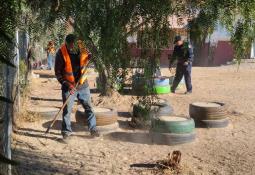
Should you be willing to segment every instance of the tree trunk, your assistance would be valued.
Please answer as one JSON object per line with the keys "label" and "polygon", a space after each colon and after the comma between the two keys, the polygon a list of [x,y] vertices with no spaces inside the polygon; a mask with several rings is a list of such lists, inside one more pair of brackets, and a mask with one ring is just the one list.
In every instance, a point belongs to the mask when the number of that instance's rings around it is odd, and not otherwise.
{"label": "tree trunk", "polygon": [[96,83],[98,83],[98,87],[100,91],[102,96],[111,96],[113,92],[113,89],[111,85],[110,84],[109,79],[105,71],[101,71],[100,73],[99,71],[99,82]]}
{"label": "tree trunk", "polygon": [[99,73],[99,78],[97,82],[98,89],[100,90],[102,96],[111,96],[113,92],[113,87],[112,87],[110,82],[109,81],[109,73],[107,73],[107,68],[103,65],[102,64],[98,59],[99,55],[97,48],[90,37],[86,36],[85,39],[86,37],[88,44],[88,48],[89,46],[91,53],[92,51],[93,56],[92,60],[95,66]]}

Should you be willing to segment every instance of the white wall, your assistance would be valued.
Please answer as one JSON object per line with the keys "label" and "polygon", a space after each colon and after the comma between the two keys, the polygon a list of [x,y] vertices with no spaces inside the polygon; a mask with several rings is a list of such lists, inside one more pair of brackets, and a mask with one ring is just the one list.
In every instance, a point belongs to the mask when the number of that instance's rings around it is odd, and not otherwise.
{"label": "white wall", "polygon": [[226,30],[226,28],[219,24],[217,24],[217,26],[215,30],[212,34],[212,35],[207,37],[206,42],[207,44],[210,40],[211,43],[213,43],[217,44],[219,40],[220,41],[230,41],[230,37],[231,37],[230,33]]}
{"label": "white wall", "polygon": [[251,48],[251,58],[255,59],[255,41],[254,41]]}

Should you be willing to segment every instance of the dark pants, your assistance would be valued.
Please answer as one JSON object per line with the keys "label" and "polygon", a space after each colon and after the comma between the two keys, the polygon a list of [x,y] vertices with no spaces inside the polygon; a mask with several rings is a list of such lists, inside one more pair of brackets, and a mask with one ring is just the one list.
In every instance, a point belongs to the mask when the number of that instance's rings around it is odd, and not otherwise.
{"label": "dark pants", "polygon": [[177,64],[176,73],[173,84],[171,88],[172,91],[176,91],[175,90],[183,77],[184,76],[187,92],[192,92],[191,75],[192,63],[187,64],[189,65],[184,65],[181,63],[179,63]]}
{"label": "dark pants", "polygon": [[[70,117],[72,110],[73,105],[75,100],[75,97],[77,97],[79,101],[82,105],[85,110],[85,111],[87,118],[89,131],[90,130],[96,129],[96,119],[94,114],[92,110],[90,92],[90,90],[88,86],[84,86],[86,87],[81,87],[80,89],[76,91],[76,93],[71,96],[70,95],[69,101],[63,111],[62,132],[61,130],[62,134],[65,134],[70,135],[72,132],[71,125],[71,121]],[[67,88],[63,88],[62,86],[62,94],[63,102],[65,102],[69,94],[69,92]]]}

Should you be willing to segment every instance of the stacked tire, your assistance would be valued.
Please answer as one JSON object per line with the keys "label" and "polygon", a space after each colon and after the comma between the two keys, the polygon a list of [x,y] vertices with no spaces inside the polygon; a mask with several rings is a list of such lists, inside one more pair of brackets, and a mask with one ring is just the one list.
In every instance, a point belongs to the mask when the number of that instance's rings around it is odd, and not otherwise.
{"label": "stacked tire", "polygon": [[170,93],[170,83],[169,78],[165,77],[156,77],[158,78],[154,78],[154,86],[153,88],[155,93],[158,94],[165,94]]}
{"label": "stacked tire", "polygon": [[[96,119],[97,129],[101,132],[109,132],[114,131],[119,128],[119,126],[117,120],[118,115],[116,110],[111,108],[108,108],[97,107],[93,108]],[[78,124],[83,126],[87,126],[87,117],[85,113],[83,108],[80,106],[79,106],[75,114],[76,121]]]}
{"label": "stacked tire", "polygon": [[157,118],[153,118],[152,121],[152,126],[150,132],[152,139],[153,142],[157,144],[169,145],[173,145],[187,143],[192,141],[195,140],[195,124],[193,119],[184,117],[176,116],[172,115],[172,116],[167,115],[169,116],[158,116]]}
{"label": "stacked tire", "polygon": [[189,111],[190,117],[192,117],[195,121],[197,126],[200,127],[216,128],[220,128],[228,126],[229,122],[228,116],[227,115],[227,111],[224,103],[214,102],[196,102],[189,105]]}

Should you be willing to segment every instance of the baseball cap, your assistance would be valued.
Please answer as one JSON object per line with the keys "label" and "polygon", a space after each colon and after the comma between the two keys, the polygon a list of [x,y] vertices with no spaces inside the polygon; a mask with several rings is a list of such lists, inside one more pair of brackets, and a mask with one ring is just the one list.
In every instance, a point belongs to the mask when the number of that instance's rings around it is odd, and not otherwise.
{"label": "baseball cap", "polygon": [[68,34],[66,37],[65,41],[68,43],[72,43],[76,40],[76,36],[73,34]]}

